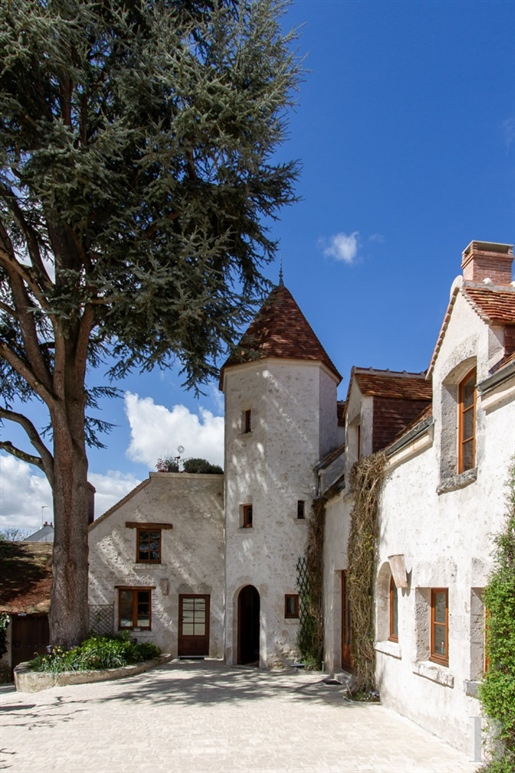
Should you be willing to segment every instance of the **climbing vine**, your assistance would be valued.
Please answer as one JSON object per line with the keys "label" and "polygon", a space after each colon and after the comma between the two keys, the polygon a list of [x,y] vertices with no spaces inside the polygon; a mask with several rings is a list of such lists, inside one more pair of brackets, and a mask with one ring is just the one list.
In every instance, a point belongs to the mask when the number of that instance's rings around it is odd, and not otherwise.
{"label": "climbing vine", "polygon": [[489,667],[480,686],[480,698],[485,712],[489,718],[495,722],[498,752],[484,770],[490,773],[513,773],[515,769],[515,567],[515,461],[510,468],[508,483],[507,510],[507,520],[505,528],[495,539],[496,552],[494,568],[484,593],[484,603],[488,612],[487,639],[487,652]]}
{"label": "climbing vine", "polygon": [[9,615],[5,613],[0,613],[0,659],[7,651],[7,627],[9,623],[10,619]]}
{"label": "climbing vine", "polygon": [[300,611],[299,630],[297,642],[302,659],[308,668],[320,669],[323,663],[324,645],[323,596],[323,558],[326,496],[313,500],[311,515],[308,522],[308,530],[306,550],[304,558],[299,559],[297,566],[299,595],[300,599]]}
{"label": "climbing vine", "polygon": [[351,485],[355,498],[352,514],[348,550],[348,567],[347,576],[350,606],[352,617],[352,653],[355,675],[354,691],[367,692],[375,689],[374,611],[374,594],[378,514],[379,499],[387,457],[382,452],[362,458],[353,468],[351,478]]}

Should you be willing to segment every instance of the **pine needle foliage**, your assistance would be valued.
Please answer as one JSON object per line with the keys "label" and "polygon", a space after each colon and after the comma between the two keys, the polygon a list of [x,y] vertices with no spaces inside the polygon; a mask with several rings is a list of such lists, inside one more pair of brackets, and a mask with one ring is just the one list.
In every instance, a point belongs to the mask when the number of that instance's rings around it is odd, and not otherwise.
{"label": "pine needle foliage", "polygon": [[351,475],[351,487],[355,497],[353,510],[351,516],[351,525],[348,548],[348,566],[347,577],[350,607],[352,616],[352,656],[355,675],[353,690],[357,692],[367,692],[375,690],[374,610],[374,593],[376,562],[376,549],[378,533],[378,507],[386,460],[386,456],[381,452],[363,458],[354,466]]}
{"label": "pine needle foliage", "polygon": [[[282,206],[295,201],[296,162],[277,161],[276,153],[287,132],[287,118],[301,75],[301,65],[292,46],[296,33],[282,33],[283,0],[1,0],[0,17],[0,423],[23,428],[25,441],[15,446],[9,438],[0,440],[0,449],[44,471],[53,490],[55,533],[50,629],[53,643],[68,647],[84,639],[87,632],[87,515],[89,504],[87,449],[110,424],[90,415],[98,398],[116,394],[114,388],[90,385],[91,374],[102,365],[112,379],[179,361],[187,388],[196,389],[217,373],[217,366],[269,287],[262,269],[274,257],[277,245],[270,237],[266,223],[277,218]],[[47,435],[17,406],[33,399],[46,407],[50,431]]]}
{"label": "pine needle foliage", "polygon": [[514,773],[515,769],[515,462],[511,465],[507,486],[507,519],[505,529],[495,538],[495,565],[484,593],[484,601],[488,614],[488,623],[486,633],[487,652],[489,667],[480,686],[479,694],[485,713],[494,723],[494,734],[498,743],[498,751],[484,770],[490,773]]}

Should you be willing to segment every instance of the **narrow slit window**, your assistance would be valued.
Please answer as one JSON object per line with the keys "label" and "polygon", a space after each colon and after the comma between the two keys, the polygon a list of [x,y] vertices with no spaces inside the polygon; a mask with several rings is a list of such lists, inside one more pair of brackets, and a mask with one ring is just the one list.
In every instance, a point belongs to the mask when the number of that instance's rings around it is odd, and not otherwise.
{"label": "narrow slit window", "polygon": [[447,666],[449,662],[448,637],[449,639],[448,620],[448,589],[431,589],[431,651],[430,660]]}
{"label": "narrow slit window", "polygon": [[462,381],[459,385],[459,435],[458,472],[461,473],[475,467],[476,441],[476,371],[474,368]]}
{"label": "narrow slit window", "polygon": [[397,588],[393,579],[393,577],[390,578],[389,599],[389,616],[390,620],[389,627],[389,640],[396,642],[398,642],[398,597]]}
{"label": "narrow slit window", "polygon": [[243,432],[246,434],[252,432],[252,413],[251,409],[243,411]]}
{"label": "narrow slit window", "polygon": [[242,506],[242,528],[252,528],[253,524],[253,508],[252,504],[247,504]]}
{"label": "narrow slit window", "polygon": [[305,519],[305,501],[303,500],[298,500],[297,503],[297,518],[300,519]]}

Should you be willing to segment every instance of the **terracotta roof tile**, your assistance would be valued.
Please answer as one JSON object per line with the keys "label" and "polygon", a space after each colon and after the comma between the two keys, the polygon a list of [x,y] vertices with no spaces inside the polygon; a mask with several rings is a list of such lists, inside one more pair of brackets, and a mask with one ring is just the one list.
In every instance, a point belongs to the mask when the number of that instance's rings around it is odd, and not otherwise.
{"label": "terracotta roof tile", "polygon": [[425,373],[413,373],[353,368],[351,379],[354,377],[363,395],[410,400],[432,400],[432,384],[425,379]]}
{"label": "terracotta roof tile", "polygon": [[15,614],[22,612],[30,614],[39,613],[45,613],[49,611],[52,579],[52,560],[53,543],[28,543],[4,541],[0,541],[0,575],[2,579],[0,586],[0,612]]}
{"label": "terracotta roof tile", "polygon": [[283,284],[274,288],[247,330],[236,348],[221,369],[221,384],[224,368],[269,357],[273,358],[318,361],[323,362],[340,382],[341,376],[329,357],[289,291]]}
{"label": "terracotta roof tile", "polygon": [[515,288],[511,289],[480,285],[475,285],[465,284],[463,287],[463,292],[481,318],[488,322],[496,322],[502,324],[515,324]]}

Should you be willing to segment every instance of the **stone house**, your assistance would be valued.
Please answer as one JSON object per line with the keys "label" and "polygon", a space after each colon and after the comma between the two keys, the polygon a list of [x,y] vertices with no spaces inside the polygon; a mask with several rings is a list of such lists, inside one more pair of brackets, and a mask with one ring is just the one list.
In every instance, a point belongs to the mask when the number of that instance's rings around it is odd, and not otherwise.
{"label": "stone house", "polygon": [[353,368],[345,404],[336,400],[340,375],[281,279],[221,371],[220,385],[225,397],[225,463],[223,476],[156,473],[90,526],[90,598],[93,616],[106,610],[111,625],[150,638],[174,655],[223,657],[228,662],[272,667],[291,663],[299,656],[296,643],[299,626],[298,561],[304,554],[312,501],[325,496],[324,586],[325,666],[330,673],[352,668],[352,617],[347,590],[347,549],[354,498],[349,471],[360,458],[384,450],[387,462],[380,503],[375,604],[377,680],[383,702],[461,749],[469,744],[469,717],[481,713],[475,695],[484,667],[484,610],[481,597],[491,566],[492,535],[503,526],[504,485],[515,448],[515,290],[511,277],[512,246],[473,241],[463,254],[463,276],[454,281],[448,308],[427,374]]}

